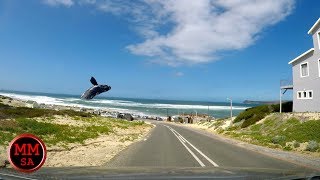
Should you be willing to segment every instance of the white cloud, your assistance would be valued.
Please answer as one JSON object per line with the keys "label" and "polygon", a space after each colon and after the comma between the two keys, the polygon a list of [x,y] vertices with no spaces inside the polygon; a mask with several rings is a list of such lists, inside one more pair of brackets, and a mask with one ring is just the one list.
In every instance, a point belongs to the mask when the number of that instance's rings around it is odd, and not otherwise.
{"label": "white cloud", "polygon": [[[130,52],[137,55],[148,56],[153,62],[162,63],[173,66],[184,64],[193,64],[209,62],[219,59],[219,54],[227,51],[238,50],[245,48],[255,43],[258,36],[262,33],[264,29],[279,22],[291,13],[294,6],[294,0],[196,0],[192,1],[180,0],[151,0],[129,1],[120,0],[98,1],[83,0],[82,2],[89,1],[96,6],[97,9],[116,15],[122,15],[129,20],[138,32],[145,39],[141,42],[136,44],[131,44],[126,47]],[[61,3],[68,0],[59,0]]]}
{"label": "white cloud", "polygon": [[160,0],[150,2],[159,4],[162,9],[161,13],[165,14],[169,17],[168,21],[174,24],[174,28],[169,32],[150,38],[146,38],[145,41],[138,44],[132,44],[127,47],[133,54],[148,56],[155,58],[157,62],[164,63],[171,65],[190,64],[202,63],[206,62],[213,61],[219,58],[219,53],[226,51],[243,49],[254,43],[259,34],[263,29],[280,21],[286,17],[290,13],[294,6],[294,2],[290,0],[240,0],[242,1],[230,0],[212,1],[206,0],[188,1],[188,3],[182,0]]}
{"label": "white cloud", "polygon": [[73,0],[45,0],[44,2],[49,5],[54,6],[62,5],[65,6],[69,7],[73,5],[74,5],[74,4]]}
{"label": "white cloud", "polygon": [[176,71],[175,76],[179,77],[184,76],[184,73],[182,72],[177,72]]}

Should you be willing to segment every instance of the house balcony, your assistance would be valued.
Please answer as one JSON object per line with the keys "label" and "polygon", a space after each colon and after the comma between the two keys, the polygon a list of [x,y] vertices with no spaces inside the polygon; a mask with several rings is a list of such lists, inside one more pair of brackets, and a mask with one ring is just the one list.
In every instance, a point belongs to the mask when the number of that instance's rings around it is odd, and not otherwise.
{"label": "house balcony", "polygon": [[280,89],[286,89],[284,90],[293,89],[293,81],[292,80],[284,79],[282,80],[280,80]]}

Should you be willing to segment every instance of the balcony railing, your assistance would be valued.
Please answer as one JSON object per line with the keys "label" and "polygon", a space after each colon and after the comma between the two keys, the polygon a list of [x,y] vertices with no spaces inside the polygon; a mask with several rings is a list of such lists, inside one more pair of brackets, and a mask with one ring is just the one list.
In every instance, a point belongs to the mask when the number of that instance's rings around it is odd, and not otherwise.
{"label": "balcony railing", "polygon": [[284,79],[280,80],[280,88],[285,89],[292,89],[293,87],[293,81],[288,79]]}

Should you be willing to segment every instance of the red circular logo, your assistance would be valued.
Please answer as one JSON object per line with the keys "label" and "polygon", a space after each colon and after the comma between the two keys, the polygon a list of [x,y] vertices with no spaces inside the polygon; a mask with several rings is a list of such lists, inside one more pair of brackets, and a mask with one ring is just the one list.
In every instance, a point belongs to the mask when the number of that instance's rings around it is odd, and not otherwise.
{"label": "red circular logo", "polygon": [[42,140],[34,135],[30,134],[21,134],[13,139],[10,144],[8,150],[8,152],[9,160],[12,166],[17,170],[23,172],[33,172],[39,169],[44,163],[46,159],[46,147]]}

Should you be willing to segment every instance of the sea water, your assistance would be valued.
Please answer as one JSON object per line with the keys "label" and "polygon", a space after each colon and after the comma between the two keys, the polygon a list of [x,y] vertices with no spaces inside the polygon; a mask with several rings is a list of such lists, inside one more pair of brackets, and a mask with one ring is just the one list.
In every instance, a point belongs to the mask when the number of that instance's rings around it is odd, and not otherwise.
{"label": "sea water", "polygon": [[[230,102],[211,102],[197,101],[175,100],[146,99],[134,98],[111,97],[97,96],[92,100],[86,100],[80,99],[79,95],[52,94],[44,93],[23,92],[11,91],[0,91],[0,95],[2,95],[27,101],[28,100],[35,101],[38,103],[69,106],[89,108],[100,109],[104,109],[111,110],[119,112],[137,114],[135,115],[157,116],[164,117],[168,115],[172,116],[180,114],[208,114],[216,118],[230,117]],[[246,109],[253,106],[248,104],[238,103],[233,103],[233,115],[235,116]]]}

